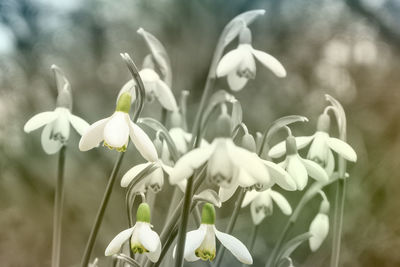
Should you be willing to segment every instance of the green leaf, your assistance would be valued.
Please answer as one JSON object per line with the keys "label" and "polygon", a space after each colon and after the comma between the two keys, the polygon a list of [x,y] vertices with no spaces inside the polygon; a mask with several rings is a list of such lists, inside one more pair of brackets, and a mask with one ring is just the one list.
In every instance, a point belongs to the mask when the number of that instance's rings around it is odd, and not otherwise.
{"label": "green leaf", "polygon": [[283,246],[278,254],[277,261],[277,263],[282,260],[288,258],[301,244],[309,239],[312,235],[308,232],[307,232],[297,236],[290,240]]}
{"label": "green leaf", "polygon": [[296,122],[308,122],[308,120],[306,117],[297,115],[289,115],[291,116],[287,116],[280,118],[273,122],[267,133],[266,138],[267,143],[269,142],[273,134],[274,134],[283,127]]}

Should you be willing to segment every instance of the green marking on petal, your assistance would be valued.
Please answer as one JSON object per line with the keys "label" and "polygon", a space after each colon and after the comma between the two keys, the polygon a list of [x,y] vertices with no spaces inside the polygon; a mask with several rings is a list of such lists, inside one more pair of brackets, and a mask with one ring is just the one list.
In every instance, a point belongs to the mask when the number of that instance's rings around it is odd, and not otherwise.
{"label": "green marking on petal", "polygon": [[202,214],[201,223],[204,224],[211,224],[211,225],[215,224],[215,218],[216,218],[214,205],[210,204],[211,203],[206,203],[205,205],[204,203],[202,210]]}
{"label": "green marking on petal", "polygon": [[120,111],[122,112],[129,113],[131,106],[131,99],[132,97],[130,93],[128,92],[124,92],[126,93],[121,94],[118,100],[116,108],[116,111]]}
{"label": "green marking on petal", "polygon": [[149,252],[142,244],[138,243],[133,243],[132,242],[131,247],[132,252],[136,254],[137,253],[141,254]]}
{"label": "green marking on petal", "polygon": [[137,222],[143,222],[150,223],[151,216],[150,209],[149,205],[146,203],[141,203],[138,208],[137,210],[136,219]]}
{"label": "green marking on petal", "polygon": [[118,152],[125,152],[127,148],[127,146],[125,145],[121,147],[114,147],[108,144],[104,141],[103,143],[103,147],[104,146],[110,149],[111,150],[116,150]]}
{"label": "green marking on petal", "polygon": [[195,255],[204,261],[210,260],[209,261],[215,260],[214,259],[216,255],[216,250],[210,251],[212,250],[200,249],[200,248],[195,250]]}

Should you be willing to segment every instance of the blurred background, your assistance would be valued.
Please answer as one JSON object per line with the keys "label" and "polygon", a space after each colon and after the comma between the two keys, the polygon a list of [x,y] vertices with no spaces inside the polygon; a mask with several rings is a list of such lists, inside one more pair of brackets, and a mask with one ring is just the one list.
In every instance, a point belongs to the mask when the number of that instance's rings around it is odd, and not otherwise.
{"label": "blurred background", "polygon": [[[57,157],[46,155],[40,145],[40,130],[28,135],[23,132],[23,125],[33,114],[54,109],[57,91],[50,66],[55,63],[64,70],[72,85],[74,101],[73,112],[92,123],[113,113],[117,92],[130,76],[118,53],[127,51],[138,65],[149,52],[137,29],[142,27],[163,42],[171,58],[173,71],[173,92],[177,98],[182,90],[189,90],[189,119],[194,117],[217,39],[225,24],[239,13],[253,9],[266,9],[266,14],[251,25],[254,47],[272,54],[282,62],[288,72],[287,78],[280,79],[258,64],[257,77],[235,96],[241,101],[244,111],[244,120],[251,132],[262,131],[274,120],[282,116],[296,114],[308,116],[310,123],[293,127],[294,135],[313,134],[316,119],[326,105],[324,93],[332,94],[344,105],[348,118],[348,141],[358,153],[358,162],[349,166],[350,177],[346,200],[341,266],[400,266],[400,214],[400,182],[398,172],[400,163],[400,0],[253,0],[151,1],[1,0],[0,5],[0,261],[2,266],[50,266],[53,202]],[[75,266],[79,261],[117,152],[102,148],[83,153],[77,149],[78,135],[72,132],[67,151],[65,204],[63,225],[62,266]],[[104,257],[104,248],[117,233],[126,228],[124,190],[116,185],[94,252],[100,259],[99,266],[105,266],[110,261]],[[254,266],[263,266],[272,247],[287,218],[276,208],[273,216],[263,222],[253,253],[255,260]],[[294,266],[327,266],[330,261],[330,237],[316,253],[311,254],[306,243],[293,254]],[[154,230],[159,231],[165,219],[165,202],[171,198],[168,184],[158,198],[153,218]],[[241,212],[234,235],[247,244],[252,224],[248,207]],[[317,212],[320,201],[311,202],[292,235],[307,231],[311,221]],[[233,200],[218,211],[217,227],[223,231],[231,213]],[[131,147],[121,169],[121,174],[142,160]],[[160,108],[154,103],[145,106],[144,116],[160,117]],[[240,266],[230,253],[225,253],[224,265]],[[294,207],[301,195],[288,193],[289,201]],[[225,79],[221,79],[217,87],[228,89]],[[187,266],[207,266],[199,262]],[[332,200],[333,190],[328,187],[328,193]],[[236,40],[227,49],[236,47]]]}

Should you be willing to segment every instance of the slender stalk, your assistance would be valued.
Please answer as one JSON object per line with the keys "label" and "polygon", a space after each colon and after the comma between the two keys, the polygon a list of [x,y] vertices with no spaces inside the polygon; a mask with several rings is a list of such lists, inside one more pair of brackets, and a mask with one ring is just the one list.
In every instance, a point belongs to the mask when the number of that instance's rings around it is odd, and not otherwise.
{"label": "slender stalk", "polygon": [[168,110],[162,107],[161,112],[161,118],[160,122],[164,125],[166,125],[167,120]]}
{"label": "slender stalk", "polygon": [[250,239],[249,243],[248,248],[250,251],[253,249],[255,243],[259,228],[259,225],[254,225],[252,230]]}
{"label": "slender stalk", "polygon": [[[232,232],[238,217],[245,194],[245,190],[242,188],[240,188],[238,199],[236,200],[234,209],[232,213],[231,218],[225,231],[226,234],[231,234]],[[223,247],[222,245],[219,250],[219,252],[215,261],[215,266],[220,266],[222,260],[224,255],[225,249],[224,245]]]}
{"label": "slender stalk", "polygon": [[105,211],[111,195],[113,187],[125,153],[121,152],[123,153],[119,153],[118,157],[115,163],[112,171],[101,203],[99,209],[89,237],[81,263],[81,267],[87,267],[90,260],[90,258],[96,239],[99,230],[104,216]]}
{"label": "slender stalk", "polygon": [[344,205],[345,201],[346,185],[346,181],[344,177],[337,182],[337,186],[335,202],[333,229],[332,254],[330,267],[335,267],[339,266],[340,254],[341,241],[341,237],[343,222]]}
{"label": "slender stalk", "polygon": [[61,241],[62,219],[63,208],[64,190],[64,175],[65,163],[66,147],[65,145],[61,147],[61,149],[59,153],[58,166],[57,182],[56,184],[55,195],[53,225],[53,230],[52,253],[52,267],[58,267],[60,264],[60,255]]}

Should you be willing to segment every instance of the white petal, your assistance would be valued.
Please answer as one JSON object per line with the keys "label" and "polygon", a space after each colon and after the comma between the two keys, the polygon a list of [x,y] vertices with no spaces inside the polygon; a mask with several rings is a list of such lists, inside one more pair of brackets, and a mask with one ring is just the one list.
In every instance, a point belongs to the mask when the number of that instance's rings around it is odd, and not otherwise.
{"label": "white petal", "polygon": [[142,80],[147,83],[148,82],[156,82],[160,80],[160,78],[158,74],[153,69],[149,68],[145,68],[140,71],[139,70],[139,74]]}
{"label": "white petal", "polygon": [[312,236],[309,240],[310,249],[315,252],[321,245],[327,236],[329,231],[329,219],[327,215],[325,214],[319,213],[314,219],[311,224],[310,227],[309,231]]}
{"label": "white petal", "polygon": [[157,247],[157,249],[153,252],[145,253],[145,254],[148,258],[149,260],[153,262],[157,262],[159,259],[161,252],[162,247],[161,245],[161,241]]}
{"label": "white petal", "polygon": [[49,123],[51,124],[47,124],[44,128],[41,135],[41,142],[43,150],[48,154],[54,154],[58,152],[62,146],[62,143],[58,140],[50,139],[51,134],[53,127],[53,123]]}
{"label": "white petal", "polygon": [[214,227],[214,229],[216,236],[223,246],[227,249],[241,262],[245,264],[252,264],[253,260],[251,255],[244,244],[236,238],[228,234],[220,232]]}
{"label": "white petal", "polygon": [[155,252],[160,245],[161,247],[160,239],[158,235],[155,231],[151,230],[150,225],[149,223],[142,222],[138,222],[136,225],[138,233],[139,241],[149,252]]}
{"label": "white petal", "polygon": [[308,177],[307,171],[303,163],[298,155],[293,155],[288,157],[288,159],[287,170],[290,176],[295,180],[297,187],[298,190],[303,190],[306,185],[307,185]]}
{"label": "white petal", "polygon": [[292,213],[292,209],[285,197],[278,192],[271,190],[269,192],[272,198],[282,211],[285,215],[289,215]]}
{"label": "white petal", "polygon": [[129,239],[133,232],[135,227],[132,227],[121,232],[116,236],[114,238],[109,244],[106,249],[105,252],[105,256],[109,256],[117,253],[120,251],[121,247],[125,241],[126,242]]}
{"label": "white petal", "polygon": [[275,58],[272,56],[262,51],[254,49],[252,49],[252,52],[255,57],[266,67],[270,69],[276,76],[281,77],[285,77],[286,75],[286,71],[282,64]]}
{"label": "white petal", "polygon": [[[281,142],[272,147],[269,151],[268,155],[273,158],[278,158],[282,156],[286,153],[286,140],[285,140]],[[301,149],[305,147],[313,140],[314,136],[314,135],[311,136],[307,136],[295,137],[297,150],[298,149]]]}
{"label": "white petal", "polygon": [[[176,146],[179,153],[183,154],[187,152],[188,148],[188,143],[185,136],[187,133],[182,129],[177,127],[169,130],[169,133]],[[191,134],[189,134],[190,136],[189,141],[191,138]]]}
{"label": "white petal", "polygon": [[106,124],[104,128],[104,140],[109,146],[113,147],[118,148],[122,147],[127,144],[129,136],[129,125],[127,120],[129,120],[129,116],[127,113],[116,111],[110,119]]}
{"label": "white petal", "polygon": [[328,141],[329,137],[328,133],[320,131],[315,132],[315,137],[311,145],[307,155],[307,158],[316,162],[323,165],[327,163],[326,162],[328,157],[329,148],[327,144],[327,139]]}
{"label": "white petal", "polygon": [[335,165],[335,160],[333,154],[331,150],[329,150],[328,155],[328,159],[326,163],[325,170],[329,177],[333,174],[334,169]]}
{"label": "white petal", "polygon": [[134,123],[130,121],[130,136],[132,141],[142,156],[147,160],[152,162],[157,161],[158,157],[156,149],[154,145],[150,139],[144,131],[138,126]]}
{"label": "white petal", "polygon": [[211,147],[206,147],[202,148],[198,148],[191,151],[186,154],[179,159],[176,163],[170,175],[170,184],[176,184],[181,181],[188,178],[193,174],[194,170],[198,168],[208,160],[212,152],[213,151]]}
{"label": "white petal", "polygon": [[28,133],[41,127],[45,125],[46,124],[50,123],[55,120],[58,116],[58,113],[53,111],[49,112],[44,112],[37,114],[27,121],[25,125],[24,126],[24,130],[27,134]]}
{"label": "white petal", "polygon": [[329,178],[325,170],[318,164],[313,161],[305,159],[302,159],[304,165],[306,169],[309,176],[313,178],[317,181],[323,182],[327,182],[329,179]]}
{"label": "white petal", "polygon": [[328,144],[330,148],[336,152],[344,158],[349,161],[355,162],[357,161],[357,157],[356,153],[352,147],[345,142],[344,142],[341,140],[336,138],[330,137],[327,141]]}
{"label": "white petal", "polygon": [[233,196],[236,191],[238,187],[239,186],[231,186],[230,188],[226,188],[220,187],[219,192],[219,197],[222,203],[228,200]]}
{"label": "white petal", "polygon": [[240,49],[234,49],[223,56],[218,65],[216,71],[217,77],[219,77],[226,76],[228,73],[235,72],[235,70],[241,62],[243,58],[243,51]]}
{"label": "white petal", "polygon": [[89,127],[82,136],[79,143],[79,149],[82,151],[86,151],[91,149],[95,147],[103,140],[104,136],[104,130],[105,126],[109,119],[110,118],[106,118],[98,121],[89,126]]}
{"label": "white petal", "polygon": [[76,131],[82,136],[86,131],[89,127],[90,125],[84,120],[79,117],[74,115],[70,113],[68,114],[69,120],[70,122]]}
{"label": "white petal", "polygon": [[205,237],[206,233],[207,226],[203,224],[201,224],[199,228],[197,230],[191,231],[187,233],[186,238],[184,253],[184,258],[188,261],[194,261],[198,259],[200,259],[195,255],[195,251],[198,247],[199,248]]}
{"label": "white petal", "polygon": [[127,187],[134,178],[142,171],[152,163],[148,162],[148,163],[139,164],[133,167],[124,174],[121,180],[121,187]]}
{"label": "white petal", "polygon": [[297,189],[297,185],[296,184],[292,178],[283,168],[276,164],[270,161],[264,160],[263,159],[263,163],[266,165],[272,179],[272,180],[276,183],[282,188],[288,191],[293,191]]}
{"label": "white petal", "polygon": [[[251,203],[250,209],[253,222],[256,225],[260,224],[264,219],[267,215],[271,215],[272,209],[272,200],[268,192],[266,191],[265,191],[260,193],[258,197]],[[270,211],[267,210],[270,209]]]}
{"label": "white petal", "polygon": [[248,80],[247,78],[238,76],[237,72],[235,70],[234,72],[230,72],[227,77],[228,84],[232,91],[238,91],[242,89],[246,84]]}
{"label": "white petal", "polygon": [[261,194],[261,192],[257,192],[256,190],[254,190],[250,191],[246,192],[246,193],[241,206],[243,208],[250,204],[251,202]]}
{"label": "white petal", "polygon": [[161,80],[159,80],[156,84],[155,88],[154,89],[154,93],[156,97],[161,104],[164,108],[170,111],[177,111],[178,107],[174,96],[171,90],[165,82]]}

